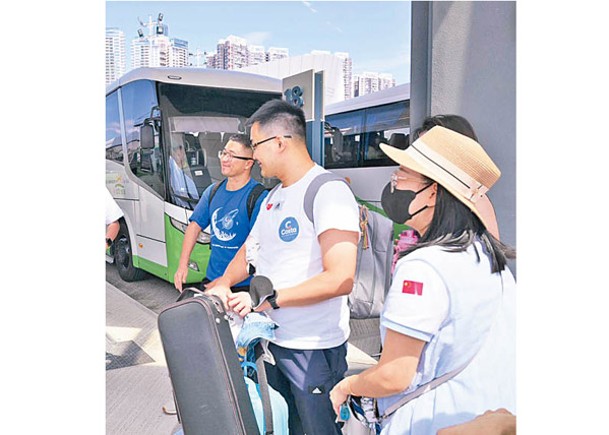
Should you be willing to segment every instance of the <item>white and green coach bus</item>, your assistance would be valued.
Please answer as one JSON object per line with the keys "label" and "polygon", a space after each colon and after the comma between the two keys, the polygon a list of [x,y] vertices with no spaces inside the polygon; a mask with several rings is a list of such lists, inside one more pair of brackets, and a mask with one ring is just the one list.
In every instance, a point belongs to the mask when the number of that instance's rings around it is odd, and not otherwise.
{"label": "white and green coach bus", "polygon": [[391,174],[396,168],[396,164],[381,151],[378,145],[382,142],[403,149],[408,146],[410,129],[410,83],[397,86],[329,105],[324,108],[325,116],[324,153],[324,167],[329,170],[349,180],[352,188],[359,201],[380,212],[380,197],[383,188],[389,180]]}
{"label": "white and green coach bus", "polygon": [[[106,88],[106,186],[125,214],[120,223],[120,232],[107,256],[107,261],[114,261],[122,280],[133,281],[143,278],[146,272],[168,281],[172,281],[178,264],[184,233],[190,216],[205,188],[222,178],[218,154],[232,134],[245,132],[245,122],[265,101],[282,97],[282,80],[240,72],[197,68],[140,68],[131,71]],[[202,232],[191,256],[187,283],[200,282],[205,275],[210,252],[208,233]],[[179,157],[172,155],[172,151],[181,153]],[[253,175],[260,180],[259,171]],[[176,176],[176,167],[182,171]]]}

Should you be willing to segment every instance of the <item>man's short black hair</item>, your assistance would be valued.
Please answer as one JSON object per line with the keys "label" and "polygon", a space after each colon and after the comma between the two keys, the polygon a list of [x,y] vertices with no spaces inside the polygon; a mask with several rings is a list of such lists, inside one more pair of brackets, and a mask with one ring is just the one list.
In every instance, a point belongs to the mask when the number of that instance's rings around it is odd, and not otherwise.
{"label": "man's short black hair", "polygon": [[233,141],[238,143],[244,146],[245,147],[250,147],[251,142],[249,137],[245,134],[237,133],[238,134],[233,134],[229,137],[229,141]]}
{"label": "man's short black hair", "polygon": [[246,124],[249,129],[254,123],[258,123],[263,130],[271,126],[275,127],[279,127],[283,129],[279,134],[300,136],[304,141],[306,138],[306,122],[303,110],[283,100],[278,99],[274,99],[266,102],[248,119]]}

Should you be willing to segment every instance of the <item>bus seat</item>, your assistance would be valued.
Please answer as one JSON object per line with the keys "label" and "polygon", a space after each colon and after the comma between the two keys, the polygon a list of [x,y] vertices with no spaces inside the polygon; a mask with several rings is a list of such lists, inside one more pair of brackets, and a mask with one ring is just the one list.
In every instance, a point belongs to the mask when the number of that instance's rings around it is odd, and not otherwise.
{"label": "bus seat", "polygon": [[408,143],[406,139],[406,135],[403,133],[393,133],[390,137],[389,144],[394,147],[401,149],[406,149],[408,145]]}
{"label": "bus seat", "polygon": [[235,133],[225,132],[223,133],[222,142],[222,147],[224,148],[226,144],[229,141],[230,137]]}
{"label": "bus seat", "polygon": [[193,135],[188,133],[185,133],[183,138],[186,151],[191,151],[193,152],[200,148],[199,142],[197,138]]}
{"label": "bus seat", "polygon": [[207,157],[206,165],[212,180],[213,181],[217,181],[223,178],[220,169],[220,162],[217,156],[219,151],[223,148],[221,134],[220,132],[206,132],[199,134],[199,142]]}

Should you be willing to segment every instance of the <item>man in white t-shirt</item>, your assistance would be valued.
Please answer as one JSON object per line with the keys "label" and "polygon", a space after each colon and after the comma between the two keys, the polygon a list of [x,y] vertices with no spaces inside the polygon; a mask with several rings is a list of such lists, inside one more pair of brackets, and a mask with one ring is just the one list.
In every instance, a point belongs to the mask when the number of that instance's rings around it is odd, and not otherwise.
{"label": "man in white t-shirt", "polygon": [[247,240],[211,291],[227,301],[229,308],[243,316],[251,311],[251,296],[247,293],[230,293],[229,287],[247,277],[246,249],[248,260],[255,256],[256,274],[268,277],[277,293],[259,306],[255,311],[265,311],[279,325],[274,342],[269,347],[277,365],[266,365],[269,383],[284,396],[289,407],[290,434],[340,434],[328,393],[336,383],[342,379],[347,368],[346,353],[349,330],[349,315],[347,297],[353,286],[359,231],[358,205],[348,186],[341,181],[330,181],[321,186],[314,200],[312,223],[303,212],[304,196],[310,182],[318,175],[328,171],[313,162],[307,150],[305,137],[306,125],[303,111],[282,100],[273,100],[264,104],[248,121],[255,158],[259,163],[263,177],[277,177],[282,183],[269,194],[261,206],[258,218]]}

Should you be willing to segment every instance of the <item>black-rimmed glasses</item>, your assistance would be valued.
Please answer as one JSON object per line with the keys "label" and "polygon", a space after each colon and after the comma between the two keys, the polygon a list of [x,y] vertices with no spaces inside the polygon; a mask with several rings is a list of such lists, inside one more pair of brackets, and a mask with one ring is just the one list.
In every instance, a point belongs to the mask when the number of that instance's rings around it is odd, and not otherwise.
{"label": "black-rimmed glasses", "polygon": [[253,143],[250,144],[251,149],[254,151],[255,151],[256,147],[260,145],[273,139],[280,138],[292,138],[292,136],[290,135],[275,135],[266,139]]}
{"label": "black-rimmed glasses", "polygon": [[245,160],[253,160],[253,158],[243,156],[239,156],[235,155],[228,151],[224,150],[219,150],[218,153],[218,158],[221,160],[226,157],[228,161],[231,161],[234,157],[234,159]]}

